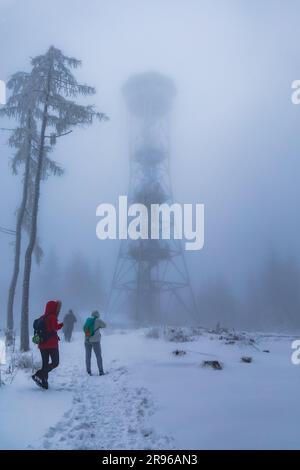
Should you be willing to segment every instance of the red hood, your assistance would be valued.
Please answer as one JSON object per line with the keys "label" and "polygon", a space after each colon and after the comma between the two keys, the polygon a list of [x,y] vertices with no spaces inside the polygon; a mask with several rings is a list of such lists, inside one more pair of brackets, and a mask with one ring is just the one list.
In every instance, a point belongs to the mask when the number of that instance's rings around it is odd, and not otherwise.
{"label": "red hood", "polygon": [[53,301],[48,301],[45,308],[44,316],[53,315],[57,315],[57,313],[60,301],[55,301],[51,300]]}

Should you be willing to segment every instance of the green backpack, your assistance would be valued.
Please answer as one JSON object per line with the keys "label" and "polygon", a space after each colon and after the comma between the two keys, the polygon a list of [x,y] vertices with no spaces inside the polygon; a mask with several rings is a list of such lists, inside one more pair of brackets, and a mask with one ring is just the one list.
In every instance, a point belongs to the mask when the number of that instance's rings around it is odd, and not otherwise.
{"label": "green backpack", "polygon": [[88,338],[94,335],[95,329],[94,331],[95,322],[96,318],[89,317],[85,322],[83,329],[85,334],[85,337]]}

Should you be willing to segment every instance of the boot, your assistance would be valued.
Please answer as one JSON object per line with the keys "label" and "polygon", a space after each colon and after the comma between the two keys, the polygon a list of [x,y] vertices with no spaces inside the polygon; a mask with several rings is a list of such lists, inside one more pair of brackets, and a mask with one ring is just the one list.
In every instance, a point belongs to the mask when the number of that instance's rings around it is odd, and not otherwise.
{"label": "boot", "polygon": [[40,387],[43,388],[42,380],[37,374],[33,374],[32,377],[33,381]]}
{"label": "boot", "polygon": [[42,388],[46,389],[47,391],[49,387],[48,385],[48,381],[47,379],[43,379],[42,382]]}

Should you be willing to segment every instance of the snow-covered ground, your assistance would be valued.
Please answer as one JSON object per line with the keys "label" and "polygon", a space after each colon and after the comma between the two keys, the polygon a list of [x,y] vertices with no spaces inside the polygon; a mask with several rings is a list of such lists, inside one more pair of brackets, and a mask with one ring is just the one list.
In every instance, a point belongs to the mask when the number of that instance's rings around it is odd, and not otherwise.
{"label": "snow-covered ground", "polygon": [[[300,384],[300,367],[291,363],[291,338],[285,337],[255,335],[256,342],[252,345],[247,341],[237,341],[233,344],[228,344],[217,335],[204,332],[192,341],[180,343],[145,337],[145,330],[131,331],[107,331],[102,336],[103,358],[107,375],[90,377],[85,374],[83,339],[81,334],[76,334],[71,344],[61,343],[61,366],[50,375],[48,391],[40,390],[32,381],[29,374],[19,370],[11,385],[0,387],[0,449],[9,449],[246,449],[300,449],[300,440],[297,432],[300,421],[299,392]],[[223,364],[223,370],[215,370],[201,367],[202,360],[220,360]],[[186,355],[176,357],[172,352],[177,349],[186,350]],[[248,364],[240,361],[242,356],[252,356],[253,362]]]}

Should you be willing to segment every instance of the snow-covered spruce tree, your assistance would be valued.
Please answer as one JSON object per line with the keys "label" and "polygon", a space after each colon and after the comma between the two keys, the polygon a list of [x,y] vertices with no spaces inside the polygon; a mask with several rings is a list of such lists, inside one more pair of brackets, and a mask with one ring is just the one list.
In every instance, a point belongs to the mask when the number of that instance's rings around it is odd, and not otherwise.
{"label": "snow-covered spruce tree", "polygon": [[34,113],[39,122],[39,135],[33,195],[32,210],[29,239],[25,255],[21,317],[21,341],[20,346],[22,351],[29,351],[29,302],[32,256],[36,241],[41,179],[42,181],[44,159],[47,152],[46,140],[47,134],[52,134],[51,144],[55,147],[56,141],[55,136],[70,132],[74,126],[91,125],[95,118],[101,120],[106,119],[105,114],[97,112],[94,106],[84,106],[74,102],[78,96],[86,96],[95,94],[95,89],[89,86],[78,83],[71,70],[80,67],[81,63],[78,59],[65,56],[59,49],[51,46],[46,54],[38,56],[32,59],[32,71],[30,75],[30,86],[34,96],[35,108]]}
{"label": "snow-covered spruce tree", "polygon": [[32,135],[34,125],[31,99],[28,90],[29,75],[24,72],[18,72],[12,76],[7,85],[11,91],[11,95],[5,107],[0,111],[0,115],[14,119],[17,123],[18,127],[11,130],[11,135],[8,142],[16,151],[15,155],[12,160],[12,168],[14,173],[17,174],[17,168],[20,162],[24,163],[23,183],[23,187],[21,203],[17,212],[16,223],[16,233],[14,247],[14,265],[9,290],[7,308],[7,319],[6,340],[9,345],[13,338],[14,320],[13,309],[16,287],[19,273],[20,263],[21,246],[22,228],[25,218],[30,175],[30,162],[33,136]]}
{"label": "snow-covered spruce tree", "polygon": [[[11,133],[8,143],[15,151],[11,164],[12,170],[15,175],[19,174],[20,168],[23,168],[22,183],[22,193],[21,202],[16,214],[16,231],[14,246],[14,257],[13,270],[8,294],[7,309],[6,334],[6,341],[9,346],[13,338],[14,322],[14,302],[17,284],[20,268],[20,264],[22,237],[22,228],[29,232],[31,217],[34,175],[36,167],[35,161],[38,138],[34,112],[35,105],[34,100],[34,96],[31,92],[30,85],[30,77],[28,73],[22,72],[16,72],[7,83],[7,88],[11,91],[11,95],[8,100],[6,106],[0,110],[0,116],[12,119],[17,123],[15,129],[8,129]],[[62,174],[61,168],[48,158],[44,160],[43,177],[46,178],[50,173],[55,174]],[[42,255],[42,250],[37,241],[34,250],[38,263]]]}

